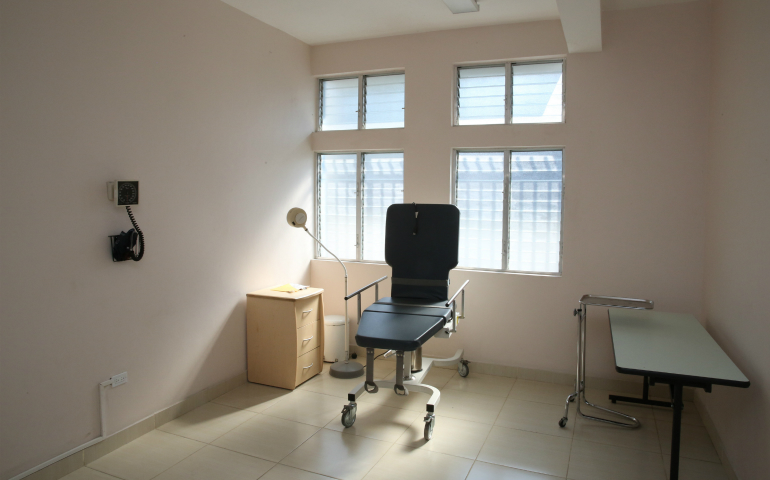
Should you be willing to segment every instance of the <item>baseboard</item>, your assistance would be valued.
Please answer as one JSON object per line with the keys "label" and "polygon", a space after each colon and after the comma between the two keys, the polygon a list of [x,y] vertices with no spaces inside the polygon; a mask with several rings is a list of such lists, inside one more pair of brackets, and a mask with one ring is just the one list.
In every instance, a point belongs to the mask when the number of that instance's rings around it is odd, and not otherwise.
{"label": "baseboard", "polygon": [[[471,371],[478,373],[550,383],[566,385],[575,385],[575,373],[565,373],[521,367],[500,365],[478,362],[469,359],[471,363]],[[641,396],[642,386],[642,377],[630,376],[628,380],[608,379],[599,377],[587,376],[585,385],[589,388],[610,391],[635,396]],[[650,387],[650,397],[667,400],[671,398],[668,385],[656,385]],[[366,353],[365,349],[356,345],[350,345],[350,352],[356,354],[361,362],[365,363]],[[685,386],[683,393],[683,400],[690,401],[694,400],[694,389]],[[385,351],[376,349],[374,353],[378,355]],[[395,357],[391,357],[387,360],[395,361]],[[453,367],[435,367],[439,368],[455,368]]]}
{"label": "baseboard", "polygon": [[730,480],[739,480],[727,456],[724,445],[717,431],[714,423],[701,397],[704,393],[697,395],[695,395],[694,402],[706,429],[718,454],[726,474]]}
{"label": "baseboard", "polygon": [[43,468],[35,467],[13,479],[38,480],[57,480],[119,448],[162,425],[226,393],[247,382],[247,375],[245,371],[233,377],[189,396],[184,400],[147,417],[93,445],[84,444],[83,449],[72,454]]}

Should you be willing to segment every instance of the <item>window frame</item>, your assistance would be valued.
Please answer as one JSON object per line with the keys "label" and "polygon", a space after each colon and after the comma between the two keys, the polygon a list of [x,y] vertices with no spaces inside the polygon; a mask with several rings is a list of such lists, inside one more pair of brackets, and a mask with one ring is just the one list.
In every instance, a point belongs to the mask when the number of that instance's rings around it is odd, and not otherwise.
{"label": "window frame", "polygon": [[[339,75],[318,77],[316,104],[318,108],[317,113],[316,132],[333,131],[351,131],[374,130],[395,130],[405,128],[405,115],[404,118],[404,126],[400,127],[384,128],[377,128],[365,129],[365,77],[374,77],[396,75],[404,75],[404,84],[406,87],[406,75],[405,70],[388,70],[380,72],[372,72],[354,75],[347,74]],[[357,109],[358,119],[357,129],[341,130],[322,130],[323,116],[323,82],[329,80],[337,80],[354,79],[356,77],[358,81],[358,105]],[[405,114],[406,101],[405,100],[403,109]]]}
{"label": "window frame", "polygon": [[[494,125],[560,125],[566,123],[566,92],[567,64],[566,57],[553,57],[551,58],[543,58],[535,60],[512,60],[500,62],[494,62],[494,61],[482,63],[460,64],[454,64],[454,82],[452,91],[453,97],[453,105],[452,126],[463,127],[476,127]],[[512,78],[512,66],[517,65],[546,64],[545,63],[562,63],[562,120],[559,122],[512,122],[512,95],[513,91]],[[498,67],[504,65],[505,73],[505,115],[503,124],[481,124],[461,125],[459,122],[459,101],[460,69],[470,68]]]}
{"label": "window frame", "polygon": [[487,152],[502,152],[504,157],[503,227],[501,265],[507,267],[510,254],[510,214],[511,152],[562,151],[561,200],[559,248],[559,272],[546,272],[511,270],[504,268],[497,269],[459,266],[455,268],[462,270],[517,274],[554,277],[561,277],[563,273],[564,227],[564,204],[566,188],[566,178],[564,165],[566,148],[562,145],[560,146],[514,147],[490,148],[457,148],[452,150],[451,171],[451,204],[457,205],[458,172],[459,154],[464,153]]}
{"label": "window frame", "polygon": [[[341,258],[341,260],[348,262],[380,264],[385,265],[385,261],[363,259],[363,192],[364,170],[364,158],[365,154],[399,153],[405,158],[404,151],[400,149],[368,149],[364,150],[341,150],[315,151],[315,168],[316,174],[314,184],[314,210],[315,214],[314,229],[314,235],[320,239],[321,206],[319,200],[321,177],[321,155],[356,154],[356,236],[355,240],[356,254],[356,259],[347,259]],[[322,256],[323,249],[318,242],[315,242],[314,259],[323,260],[335,260],[330,256]]]}

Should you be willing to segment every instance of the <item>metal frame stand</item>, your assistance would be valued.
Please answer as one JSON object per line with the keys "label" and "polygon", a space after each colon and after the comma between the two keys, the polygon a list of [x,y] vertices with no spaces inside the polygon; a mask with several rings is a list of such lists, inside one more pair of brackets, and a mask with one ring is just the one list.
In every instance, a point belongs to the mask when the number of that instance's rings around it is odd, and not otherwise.
{"label": "metal frame stand", "polygon": [[[356,385],[348,394],[348,404],[343,407],[342,414],[342,424],[347,428],[354,424],[357,406],[356,399],[365,392],[374,394],[381,388],[393,388],[397,395],[409,396],[409,390],[429,394],[430,397],[426,405],[425,428],[424,437],[426,441],[431,439],[435,421],[435,406],[440,402],[440,391],[435,387],[421,383],[427,375],[434,364],[440,367],[458,365],[458,371],[464,370],[466,377],[468,361],[463,359],[463,349],[458,349],[452,357],[445,359],[438,359],[422,357],[421,348],[414,352],[406,351],[397,353],[397,366],[396,373],[391,380],[373,380],[373,367],[374,349],[368,348],[367,353],[367,380]],[[411,369],[413,355],[419,356],[421,360],[416,362],[422,367],[418,372]]]}
{"label": "metal frame stand", "polygon": [[[576,414],[587,419],[627,428],[638,428],[641,424],[638,419],[632,416],[591,403],[586,397],[585,391],[586,367],[585,353],[586,349],[587,305],[635,309],[653,309],[654,302],[648,300],[624,298],[618,297],[604,297],[592,295],[584,295],[579,302],[579,308],[574,310],[573,315],[578,317],[577,362],[576,372],[575,391],[568,396],[565,402],[564,416],[559,421],[559,427],[565,427],[568,420],[570,402],[576,401]],[[581,404],[627,419],[628,423],[587,415],[581,411]]]}

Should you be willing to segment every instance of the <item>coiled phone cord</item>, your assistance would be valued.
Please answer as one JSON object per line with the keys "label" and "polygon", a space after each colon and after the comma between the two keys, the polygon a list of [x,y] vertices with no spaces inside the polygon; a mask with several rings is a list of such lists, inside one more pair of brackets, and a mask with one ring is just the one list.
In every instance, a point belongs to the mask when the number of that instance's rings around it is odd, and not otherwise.
{"label": "coiled phone cord", "polygon": [[126,206],[126,210],[133,226],[138,235],[139,239],[139,253],[134,255],[133,249],[130,253],[132,260],[137,261],[141,260],[143,256],[144,252],[144,238],[143,234],[136,221],[134,217],[130,206]]}

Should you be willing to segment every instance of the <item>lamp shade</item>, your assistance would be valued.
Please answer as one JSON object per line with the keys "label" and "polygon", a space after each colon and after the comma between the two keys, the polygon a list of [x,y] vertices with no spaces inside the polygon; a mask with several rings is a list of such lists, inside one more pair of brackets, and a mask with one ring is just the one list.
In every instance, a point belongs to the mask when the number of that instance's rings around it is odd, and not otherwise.
{"label": "lamp shade", "polygon": [[295,208],[290,209],[287,215],[287,221],[289,225],[298,228],[304,228],[307,221],[307,214],[303,209],[295,207]]}

